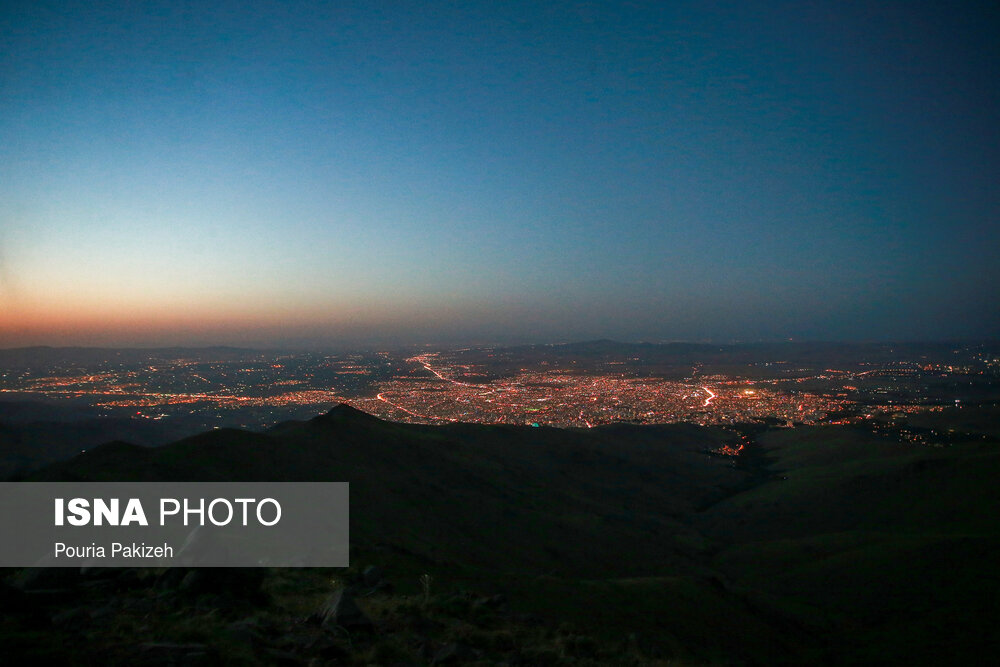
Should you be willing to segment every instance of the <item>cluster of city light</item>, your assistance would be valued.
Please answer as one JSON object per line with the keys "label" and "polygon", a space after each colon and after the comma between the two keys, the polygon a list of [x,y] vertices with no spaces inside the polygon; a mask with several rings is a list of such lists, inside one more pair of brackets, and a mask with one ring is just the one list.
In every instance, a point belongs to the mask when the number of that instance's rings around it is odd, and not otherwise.
{"label": "cluster of city light", "polygon": [[168,405],[197,404],[203,403],[223,407],[278,407],[298,405],[314,405],[340,401],[340,396],[334,392],[318,390],[306,390],[267,396],[250,396],[215,394],[150,394],[134,396],[125,399],[107,400],[99,400],[94,404],[100,407],[126,408],[131,407],[150,407]]}
{"label": "cluster of city light", "polygon": [[704,424],[732,424],[770,417],[797,423],[815,423],[832,411],[843,409],[847,401],[803,393],[793,394],[731,381],[705,384],[706,377],[697,383],[627,377],[622,374],[578,374],[561,371],[538,371],[526,369],[511,378],[485,383],[470,382],[466,377],[479,374],[467,364],[451,364],[432,353],[408,359],[429,371],[432,377],[399,376],[384,384],[375,398],[350,400],[355,407],[388,419],[432,423],[463,421],[483,423],[534,423],[559,426],[588,426],[616,422],[650,423],[689,422]]}
{"label": "cluster of city light", "polygon": [[[260,357],[257,361],[199,362],[183,359],[76,369],[65,367],[4,372],[0,378],[0,392],[27,393],[49,397],[81,399],[110,411],[133,409],[132,415],[156,419],[167,412],[232,411],[248,408],[263,410],[315,406],[318,413],[339,402],[349,403],[362,410],[390,420],[432,424],[455,422],[501,423],[585,427],[618,422],[643,423],[685,422],[724,425],[774,418],[785,424],[849,423],[896,414],[910,414],[939,409],[920,398],[910,402],[890,383],[882,383],[878,378],[903,378],[928,371],[922,364],[896,363],[889,366],[856,365],[845,370],[826,368],[811,371],[780,362],[764,363],[782,368],[777,378],[768,370],[764,379],[706,372],[702,364],[695,364],[685,378],[635,377],[624,361],[603,361],[584,370],[573,361],[561,364],[544,360],[510,367],[498,377],[458,352],[426,353],[403,359],[387,353],[365,355]],[[856,402],[864,395],[866,406]]]}

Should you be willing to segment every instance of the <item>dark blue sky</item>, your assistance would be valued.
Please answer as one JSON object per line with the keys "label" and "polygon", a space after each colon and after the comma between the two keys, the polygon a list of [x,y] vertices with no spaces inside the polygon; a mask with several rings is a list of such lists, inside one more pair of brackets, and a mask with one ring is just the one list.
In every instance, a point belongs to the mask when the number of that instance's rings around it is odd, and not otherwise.
{"label": "dark blue sky", "polygon": [[5,2],[0,17],[0,292],[4,305],[0,344],[313,343],[564,340],[600,337],[649,340],[890,339],[1000,336],[998,14],[995,3],[858,2],[458,3],[79,3]]}

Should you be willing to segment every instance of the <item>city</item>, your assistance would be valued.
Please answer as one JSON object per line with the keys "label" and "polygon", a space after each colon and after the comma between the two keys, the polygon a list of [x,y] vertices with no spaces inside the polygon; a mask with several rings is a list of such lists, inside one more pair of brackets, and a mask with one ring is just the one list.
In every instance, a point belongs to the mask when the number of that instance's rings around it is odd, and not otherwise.
{"label": "city", "polygon": [[[94,414],[139,420],[184,420],[194,428],[235,427],[263,430],[287,419],[307,419],[341,402],[389,421],[428,424],[457,422],[572,427],[592,427],[610,423],[729,425],[758,422],[784,426],[867,422],[879,428],[900,427],[942,411],[997,405],[998,355],[983,345],[927,350],[914,347],[881,352],[870,360],[843,362],[840,351],[819,346],[792,362],[778,357],[798,352],[794,346],[765,351],[741,346],[685,350],[662,346],[645,347],[609,342],[577,345],[389,351],[329,354],[224,350],[132,351],[132,356],[112,353],[86,359],[46,359],[43,352],[34,359],[6,363],[0,377],[0,399],[53,401],[92,410]],[[927,440],[920,430],[899,428],[899,436],[916,441]],[[706,361],[689,361],[700,353]]]}

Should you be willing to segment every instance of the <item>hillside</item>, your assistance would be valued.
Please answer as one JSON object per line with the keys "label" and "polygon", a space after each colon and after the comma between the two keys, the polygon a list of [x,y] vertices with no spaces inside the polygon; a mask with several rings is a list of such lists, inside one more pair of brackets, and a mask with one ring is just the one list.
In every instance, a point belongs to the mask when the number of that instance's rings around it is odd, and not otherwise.
{"label": "hillside", "polygon": [[[684,558],[676,546],[686,518],[698,508],[723,496],[728,488],[741,484],[747,476],[725,461],[705,454],[735,436],[724,431],[685,426],[642,427],[620,426],[591,430],[570,430],[513,426],[419,426],[385,422],[344,405],[307,422],[287,422],[265,433],[220,429],[158,448],[138,448],[115,444],[97,448],[33,475],[31,480],[130,481],[347,481],[351,483],[352,539],[357,545],[394,544],[433,561],[457,562],[472,566],[583,575],[597,570],[621,576],[635,576],[660,571],[665,563]],[[639,548],[621,553],[620,544],[638,542]]]}
{"label": "hillside", "polygon": [[[997,548],[1000,496],[994,483],[1000,468],[996,442],[937,449],[908,447],[850,428],[743,430],[750,443],[737,461],[710,451],[739,437],[735,432],[691,426],[613,426],[582,430],[480,425],[416,426],[384,422],[344,405],[310,421],[284,423],[262,434],[222,429],[153,449],[112,442],[33,474],[34,480],[287,481],[333,480],[351,482],[352,567],[349,571],[281,570],[262,574],[271,603],[247,602],[223,612],[218,600],[162,597],[165,573],[140,571],[137,585],[113,604],[102,597],[87,603],[110,606],[120,627],[136,621],[123,600],[157,599],[164,610],[140,633],[147,641],[176,642],[192,629],[177,629],[176,614],[205,615],[198,642],[224,658],[232,648],[209,630],[251,615],[272,628],[267,639],[256,639],[247,658],[268,665],[271,651],[299,627],[301,616],[331,590],[330,578],[359,591],[362,571],[374,565],[393,586],[374,585],[357,603],[376,623],[373,635],[325,638],[341,649],[340,662],[370,661],[377,646],[390,646],[398,664],[438,663],[436,651],[457,645],[484,664],[547,662],[551,664],[652,664],[668,658],[686,664],[777,664],[967,660],[992,646],[990,626],[1000,619],[993,591],[1000,590],[989,555]],[[122,637],[85,624],[48,630],[64,640],[90,631],[94,646],[143,662]],[[290,664],[305,664],[317,654],[298,644],[288,652]],[[484,603],[503,595],[503,610],[482,615]]]}

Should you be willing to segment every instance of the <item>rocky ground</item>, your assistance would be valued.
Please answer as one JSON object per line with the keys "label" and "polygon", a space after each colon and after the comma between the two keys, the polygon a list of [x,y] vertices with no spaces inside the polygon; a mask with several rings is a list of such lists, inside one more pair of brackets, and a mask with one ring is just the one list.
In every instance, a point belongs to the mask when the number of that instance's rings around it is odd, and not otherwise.
{"label": "rocky ground", "polygon": [[55,663],[70,665],[124,664],[137,665],[308,665],[331,664],[358,665],[641,665],[661,663],[640,651],[631,637],[611,644],[582,633],[565,623],[555,627],[532,615],[513,611],[504,594],[483,594],[455,588],[428,575],[416,579],[416,591],[404,595],[380,567],[371,564],[362,570],[219,569],[43,568],[9,572],[1,588],[4,653],[17,664]]}

